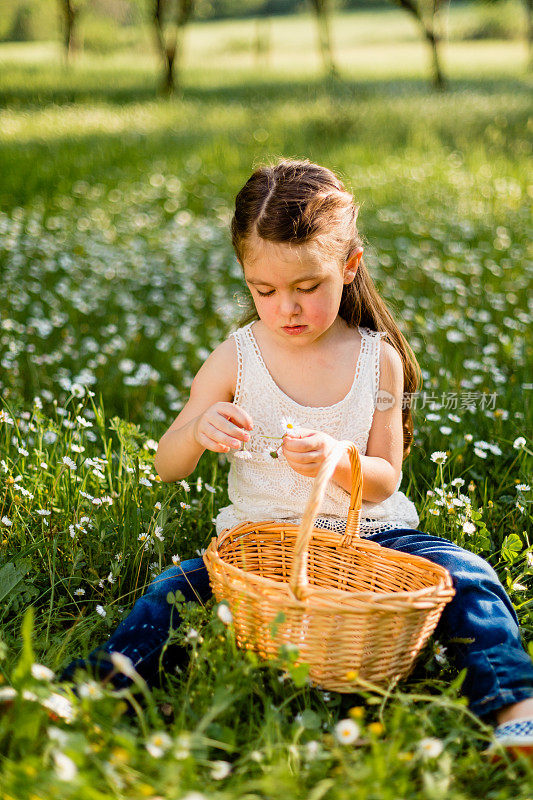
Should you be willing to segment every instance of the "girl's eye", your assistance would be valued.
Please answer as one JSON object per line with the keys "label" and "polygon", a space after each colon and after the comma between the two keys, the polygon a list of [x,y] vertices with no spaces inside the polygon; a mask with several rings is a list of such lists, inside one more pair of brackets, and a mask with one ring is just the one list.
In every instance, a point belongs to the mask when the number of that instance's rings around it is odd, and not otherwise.
{"label": "girl's eye", "polygon": [[[310,293],[314,291],[318,288],[319,284],[315,285],[315,286],[308,289],[305,289],[301,288],[297,290],[304,293]],[[266,297],[271,296],[274,292],[274,290],[265,293],[258,290],[256,290],[259,296]]]}

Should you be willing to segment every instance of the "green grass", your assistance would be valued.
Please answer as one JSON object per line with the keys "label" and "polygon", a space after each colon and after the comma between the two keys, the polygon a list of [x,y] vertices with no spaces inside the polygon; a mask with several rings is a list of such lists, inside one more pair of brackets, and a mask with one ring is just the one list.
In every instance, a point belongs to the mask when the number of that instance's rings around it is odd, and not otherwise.
{"label": "green grass", "polygon": [[[190,31],[180,94],[172,100],[157,99],[158,67],[149,49],[80,59],[69,72],[62,69],[55,44],[0,46],[0,163],[0,274],[0,388],[5,416],[0,423],[0,520],[0,581],[0,692],[13,685],[19,692],[17,705],[0,713],[0,798],[181,798],[194,790],[213,797],[415,800],[528,797],[530,770],[523,764],[486,765],[481,754],[491,730],[467,712],[453,668],[435,661],[435,642],[429,642],[412,676],[386,696],[365,690],[354,696],[329,695],[301,683],[287,655],[270,667],[237,650],[231,630],[224,628],[211,605],[187,609],[181,637],[193,626],[201,633],[189,666],[128,719],[123,701],[104,688],[68,707],[52,711],[42,703],[57,688],[30,673],[34,660],[58,672],[70,658],[87,652],[107,636],[150,580],[178,554],[185,560],[210,541],[216,511],[227,503],[225,459],[206,452],[188,486],[158,483],[153,468],[153,445],[180,409],[199,365],[239,318],[238,296],[246,290],[230,248],[228,226],[234,194],[257,162],[282,155],[310,158],[340,171],[362,205],[359,218],[369,269],[422,364],[426,396],[417,401],[414,450],[404,465],[403,489],[416,502],[422,528],[478,552],[495,567],[517,610],[526,643],[533,638],[531,607],[531,492],[520,487],[531,483],[531,443],[512,445],[531,430],[528,280],[528,185],[530,93],[521,45],[503,42],[451,43],[445,54],[451,89],[440,96],[428,88],[426,53],[401,13],[348,15],[336,24],[341,81],[323,79],[309,19],[273,21],[271,65],[257,64],[247,43],[253,35],[254,21],[194,26]],[[362,730],[358,746],[342,747],[333,736],[336,723],[350,713]],[[426,737],[438,738],[444,749],[438,760],[425,757],[419,743]],[[211,775],[217,760],[231,762],[230,776],[219,780]],[[164,729],[163,754],[155,758],[150,736]],[[437,449],[449,454],[441,472],[428,457]],[[78,774],[65,782],[70,763],[62,766],[60,752],[74,760]],[[441,395],[457,392],[457,407],[443,407]],[[21,631],[26,608],[31,604],[35,618]],[[462,531],[466,519],[475,523],[475,534]],[[470,411],[464,397],[476,392]]]}

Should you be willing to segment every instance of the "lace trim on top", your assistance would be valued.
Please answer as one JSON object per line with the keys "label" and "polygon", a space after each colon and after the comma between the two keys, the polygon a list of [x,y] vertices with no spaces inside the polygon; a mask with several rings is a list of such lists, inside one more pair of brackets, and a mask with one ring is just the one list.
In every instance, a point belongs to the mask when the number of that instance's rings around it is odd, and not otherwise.
{"label": "lace trim on top", "polygon": [[[271,384],[274,389],[282,395],[284,399],[295,405],[297,408],[316,411],[329,410],[341,405],[349,401],[353,394],[361,372],[361,365],[366,359],[370,343],[366,336],[361,333],[361,328],[359,331],[361,336],[360,351],[357,362],[353,381],[350,389],[343,399],[327,406],[305,406],[297,402],[284,392],[281,389],[275,381],[265,363],[257,341],[251,327],[253,323],[250,323],[244,330],[249,339],[251,344],[264,371],[267,381]],[[235,399],[236,403],[239,396],[239,386],[236,390]],[[377,392],[377,386],[374,392],[374,399]],[[379,371],[378,373],[378,383],[379,381]]]}

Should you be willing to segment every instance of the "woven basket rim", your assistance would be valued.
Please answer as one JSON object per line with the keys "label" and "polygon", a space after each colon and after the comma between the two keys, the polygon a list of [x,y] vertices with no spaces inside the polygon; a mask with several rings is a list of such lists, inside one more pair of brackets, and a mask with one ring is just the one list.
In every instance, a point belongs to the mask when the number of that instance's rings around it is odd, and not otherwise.
{"label": "woven basket rim", "polygon": [[[380,592],[364,591],[360,592],[310,585],[309,594],[313,594],[314,600],[330,598],[337,601],[351,601],[355,604],[371,601],[377,605],[385,605],[394,601],[401,601],[406,611],[412,610],[412,606],[406,605],[405,600],[419,601],[432,599],[436,594],[440,598],[443,592],[447,592],[452,586],[451,580],[445,568],[436,565],[426,559],[414,556],[418,559],[438,568],[438,572],[442,571],[440,581],[422,589],[408,591]],[[288,582],[275,580],[253,572],[248,572],[225,561],[220,555],[217,549],[217,538],[214,536],[204,555],[204,559],[212,560],[230,575],[244,583],[256,583],[266,589],[274,589],[278,592],[287,586],[287,595],[299,607],[306,605],[310,597],[303,601],[297,600],[290,591]],[[345,611],[353,611],[353,607],[348,607]]]}
{"label": "woven basket rim", "polygon": [[[324,544],[337,544],[345,549],[354,548],[361,550],[380,552],[385,554],[389,551],[394,554],[394,562],[404,562],[422,567],[427,571],[439,575],[447,584],[451,582],[449,574],[445,567],[418,555],[408,553],[383,546],[376,542],[367,541],[362,537],[358,537],[349,544],[342,544],[343,535],[326,529],[314,528],[311,544],[322,539]],[[217,553],[219,552],[219,544],[226,545],[240,540],[260,529],[258,526],[270,526],[269,521],[259,523],[246,523],[247,526],[254,526],[249,530],[244,530],[240,532],[235,529],[226,529],[230,532],[220,543],[220,536],[215,538]],[[291,529],[297,534],[298,525],[282,526]],[[262,533],[277,535],[278,531],[261,530]],[[244,523],[238,527],[246,527]]]}

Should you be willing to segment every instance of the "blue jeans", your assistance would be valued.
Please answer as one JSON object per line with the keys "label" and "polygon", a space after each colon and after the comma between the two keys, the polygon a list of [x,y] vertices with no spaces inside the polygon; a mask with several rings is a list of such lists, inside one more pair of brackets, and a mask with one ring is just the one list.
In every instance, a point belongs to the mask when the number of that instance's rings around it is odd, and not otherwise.
{"label": "blue jeans", "polygon": [[[462,690],[468,699],[470,708],[476,715],[493,720],[494,712],[505,706],[533,696],[533,663],[522,646],[517,617],[511,602],[492,567],[479,556],[445,539],[410,529],[398,529],[378,533],[366,537],[386,547],[423,557],[446,568],[451,574],[456,593],[451,602],[446,605],[434,634],[447,649],[447,655],[458,670],[468,668]],[[63,673],[62,679],[70,679],[78,668],[96,668],[102,676],[113,670],[108,658],[111,651],[128,655],[137,670],[151,686],[158,682],[159,660],[171,628],[176,629],[180,621],[176,611],[166,600],[168,592],[182,592],[186,600],[206,601],[211,595],[207,571],[200,557],[167,569],[150,584],[145,595],[138,599],[129,615],[124,619],[106,643],[93,650],[87,658],[71,662]],[[172,646],[166,651],[163,666],[170,667],[187,659],[185,648]],[[121,674],[113,677],[115,687],[128,685],[132,682]]]}

